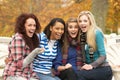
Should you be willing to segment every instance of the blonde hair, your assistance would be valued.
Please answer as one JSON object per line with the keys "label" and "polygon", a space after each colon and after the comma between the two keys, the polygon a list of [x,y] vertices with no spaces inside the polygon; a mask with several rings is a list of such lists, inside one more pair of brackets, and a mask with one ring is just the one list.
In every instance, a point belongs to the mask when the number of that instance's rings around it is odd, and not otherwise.
{"label": "blonde hair", "polygon": [[90,11],[84,11],[80,12],[78,16],[77,21],[79,21],[79,19],[82,15],[86,15],[87,16],[89,21],[90,21],[90,26],[87,32],[87,44],[91,47],[92,47],[95,52],[97,48],[96,45],[96,41],[95,37],[96,39],[95,35],[96,37],[95,33],[97,29],[101,31],[103,33],[101,29],[97,26],[95,19],[93,15]]}

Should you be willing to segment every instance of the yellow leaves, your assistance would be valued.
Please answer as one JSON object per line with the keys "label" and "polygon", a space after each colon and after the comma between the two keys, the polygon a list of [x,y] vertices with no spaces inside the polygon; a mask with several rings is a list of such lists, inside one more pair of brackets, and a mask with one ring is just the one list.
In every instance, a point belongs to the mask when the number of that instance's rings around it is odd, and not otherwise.
{"label": "yellow leaves", "polygon": [[[79,3],[75,3],[74,0],[70,0],[68,1],[72,1],[67,4],[70,5],[63,8],[61,7],[63,3],[62,4],[61,0],[3,0],[3,1],[2,5],[0,2],[0,30],[1,34],[5,35],[8,34],[8,35],[10,34],[12,35],[14,30],[14,26],[13,25],[15,24],[15,20],[18,15],[24,12],[30,13],[29,12],[31,11],[37,16],[39,20],[42,27],[42,31],[44,28],[49,22],[52,18],[58,17],[63,18],[66,22],[69,17],[77,17],[80,11],[85,10],[90,10],[91,8],[91,1],[93,0],[83,0],[83,1]],[[110,1],[109,12],[107,19],[107,27],[112,26],[113,26],[114,20],[113,21],[114,17],[115,16],[113,16],[115,12],[114,13],[113,3],[115,0],[108,0]],[[114,4],[115,7],[117,5],[120,4],[119,2],[118,2]],[[120,7],[116,7],[119,8],[120,8]],[[12,31],[7,31],[10,30]],[[116,0],[117,1],[119,0]],[[119,18],[119,15],[118,16]]]}
{"label": "yellow leaves", "polygon": [[[21,1],[17,0],[6,0],[7,2],[4,1],[4,4],[2,6],[3,9],[1,11],[2,15],[1,13],[0,16],[2,16],[2,18],[0,18],[0,21],[3,23],[0,25],[3,25],[3,29],[1,30],[3,35],[8,34],[10,34],[8,33],[6,33],[11,27],[12,29],[10,33],[14,33],[13,32],[14,28],[11,24],[15,24],[15,20],[18,15],[24,12],[31,12],[32,10],[32,13],[37,14],[35,15],[39,18],[41,26],[42,26],[42,31],[44,28],[49,22],[52,18],[58,17],[62,18],[66,21],[69,17],[77,17],[77,16],[81,10],[87,9],[87,11],[90,7],[91,0],[87,0],[83,1],[82,2],[78,4],[77,2],[76,4],[74,0],[69,0],[69,3],[66,5],[70,5],[68,6],[63,8],[61,7],[63,3],[62,4],[61,0],[19,0]],[[12,16],[8,18],[7,16]],[[3,24],[4,22],[4,26]]]}

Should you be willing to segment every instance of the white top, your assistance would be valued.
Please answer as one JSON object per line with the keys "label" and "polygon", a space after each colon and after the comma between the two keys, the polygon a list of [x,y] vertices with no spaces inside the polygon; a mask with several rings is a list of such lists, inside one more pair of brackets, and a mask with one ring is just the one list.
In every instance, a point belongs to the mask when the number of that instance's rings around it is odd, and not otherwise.
{"label": "white top", "polygon": [[52,52],[52,51],[54,44],[56,40],[50,40],[48,43],[48,47],[50,51],[51,54]]}

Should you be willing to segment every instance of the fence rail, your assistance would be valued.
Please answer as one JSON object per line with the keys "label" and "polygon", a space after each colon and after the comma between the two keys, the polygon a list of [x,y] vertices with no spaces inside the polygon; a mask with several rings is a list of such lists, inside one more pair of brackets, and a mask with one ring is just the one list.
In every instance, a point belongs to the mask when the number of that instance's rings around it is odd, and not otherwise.
{"label": "fence rail", "polygon": [[11,37],[0,37],[0,43],[3,43],[8,44],[11,39]]}

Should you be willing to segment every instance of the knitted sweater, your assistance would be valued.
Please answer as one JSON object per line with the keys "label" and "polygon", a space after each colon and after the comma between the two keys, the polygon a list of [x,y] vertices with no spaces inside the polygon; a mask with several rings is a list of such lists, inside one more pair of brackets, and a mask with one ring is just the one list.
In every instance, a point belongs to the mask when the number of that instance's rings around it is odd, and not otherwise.
{"label": "knitted sweater", "polygon": [[37,55],[37,56],[34,60],[33,65],[33,69],[35,72],[39,72],[44,74],[48,74],[51,73],[51,69],[53,64],[53,60],[56,58],[57,54],[57,47],[58,41],[55,41],[53,46],[52,47],[52,52],[48,46],[48,43],[49,41],[44,33],[43,32],[39,34],[38,35],[38,36],[40,40],[39,48],[40,47],[46,48],[44,49],[46,50],[42,53]]}

